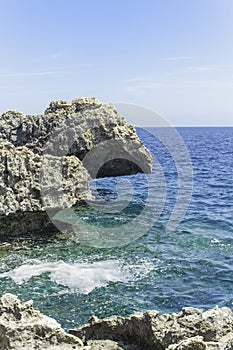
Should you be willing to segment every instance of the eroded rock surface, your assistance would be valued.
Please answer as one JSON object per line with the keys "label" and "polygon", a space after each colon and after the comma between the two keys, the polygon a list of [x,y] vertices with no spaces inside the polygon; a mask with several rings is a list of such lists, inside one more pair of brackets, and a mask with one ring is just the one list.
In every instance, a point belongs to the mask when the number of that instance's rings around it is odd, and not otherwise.
{"label": "eroded rock surface", "polygon": [[84,345],[82,341],[77,337],[65,332],[55,320],[42,314],[38,309],[33,308],[33,302],[29,301],[25,303],[21,303],[19,299],[14,295],[7,293],[0,298],[0,349],[3,350],[73,350],[123,350],[116,342],[109,340],[97,340],[89,341]]}
{"label": "eroded rock surface", "polygon": [[[137,165],[138,157],[141,158],[141,165],[147,172],[151,172],[151,156],[138,137],[134,128],[126,123],[125,119],[118,113],[114,106],[101,104],[101,102],[94,98],[81,98],[71,102],[59,101],[53,101],[45,111],[44,115],[29,116],[17,111],[9,111],[1,115],[0,131],[1,139],[9,141],[17,147],[22,146],[26,146],[35,153],[40,154],[44,152],[46,147],[46,152],[58,156],[68,154],[77,156],[81,161],[93,147],[103,142],[110,140],[117,140],[121,146],[125,151],[124,153],[126,160],[129,155],[134,159],[135,164],[131,166],[131,173],[137,173],[139,169]],[[115,170],[115,175],[123,175],[128,174],[124,164],[120,167],[119,161]],[[106,167],[106,172],[101,174],[103,176],[110,176]],[[136,152],[133,156],[130,148],[135,148]],[[58,142],[53,142],[56,135]],[[70,148],[65,147],[68,142]]]}
{"label": "eroded rock surface", "polygon": [[120,342],[123,347],[130,348],[134,346],[142,350],[215,350],[228,350],[233,349],[233,314],[231,310],[227,308],[217,308],[202,312],[201,310],[193,308],[183,308],[181,312],[176,314],[165,314],[161,315],[156,311],[149,311],[145,313],[136,313],[127,318],[114,316],[101,320],[93,316],[88,324],[76,330],[71,330],[70,333],[79,337],[84,341],[91,339],[109,339]]}
{"label": "eroded rock surface", "polygon": [[[43,173],[41,169],[42,165],[42,157],[34,153],[26,147],[16,147],[12,144],[8,142],[0,143],[0,235],[15,236],[21,235],[27,233],[38,233],[44,230],[52,231],[56,230],[55,226],[51,223],[46,213],[46,209],[52,209],[68,207],[74,205],[82,200],[91,199],[88,183],[90,176],[80,160],[74,156],[69,156],[59,157],[47,155],[43,158]],[[62,168],[62,177],[59,169]],[[42,201],[41,192],[43,193],[43,199]]]}
{"label": "eroded rock surface", "polygon": [[104,105],[95,98],[81,98],[71,102],[59,101],[52,101],[43,115],[29,116],[17,111],[4,112],[0,118],[0,234],[7,237],[29,233],[38,233],[43,231],[57,231],[46,214],[46,210],[67,208],[92,197],[89,187],[90,178],[134,174],[140,172],[150,173],[152,164],[152,159],[150,154],[139,139],[133,127],[126,124],[125,120],[112,105]]}
{"label": "eroded rock surface", "polygon": [[32,307],[32,301],[21,303],[17,297],[11,294],[5,294],[0,300],[0,350],[16,349],[19,350],[23,349],[28,350],[38,349],[70,350],[83,348],[83,344],[81,340],[73,336],[66,333],[55,320],[44,315]]}
{"label": "eroded rock surface", "polygon": [[33,308],[32,300],[22,304],[17,297],[11,294],[5,294],[0,299],[0,350],[17,350],[21,349],[30,350],[36,349],[59,350],[69,350],[73,349],[86,350],[207,350],[233,350],[233,314],[231,310],[225,307],[211,309],[204,312],[198,309],[192,308],[183,308],[181,312],[170,314],[160,314],[156,311],[150,311],[143,313],[136,313],[126,318],[114,316],[100,320],[96,317],[92,317],[88,324],[76,330],[71,330],[68,335],[55,320],[40,313],[37,309]]}

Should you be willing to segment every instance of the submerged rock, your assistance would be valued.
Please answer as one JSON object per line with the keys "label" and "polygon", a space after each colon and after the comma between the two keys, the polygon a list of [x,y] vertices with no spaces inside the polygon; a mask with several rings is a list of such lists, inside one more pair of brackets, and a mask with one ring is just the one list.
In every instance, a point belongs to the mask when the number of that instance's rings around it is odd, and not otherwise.
{"label": "submerged rock", "polygon": [[132,126],[126,124],[125,120],[112,105],[104,105],[95,98],[81,98],[71,102],[59,101],[52,101],[43,115],[28,116],[18,111],[7,111],[0,118],[0,236],[12,236],[30,233],[39,233],[43,231],[58,231],[47,216],[46,211],[72,207],[78,203],[92,198],[88,183],[91,178],[134,174],[140,172],[150,173],[152,165],[152,158],[149,152],[143,145]]}

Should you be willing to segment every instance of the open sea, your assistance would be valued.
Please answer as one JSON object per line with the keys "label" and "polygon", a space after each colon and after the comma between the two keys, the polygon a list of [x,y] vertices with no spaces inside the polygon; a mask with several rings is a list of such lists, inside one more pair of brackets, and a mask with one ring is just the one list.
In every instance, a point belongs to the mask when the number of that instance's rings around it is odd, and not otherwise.
{"label": "open sea", "polygon": [[[75,227],[73,235],[60,234],[54,237],[22,239],[12,242],[0,241],[0,294],[8,292],[16,294],[24,301],[34,299],[34,305],[44,313],[56,319],[66,329],[74,328],[87,322],[93,314],[101,318],[115,314],[125,316],[135,311],[145,311],[149,309],[155,309],[161,312],[179,312],[183,306],[191,306],[203,309],[226,306],[233,309],[233,128],[210,127],[202,128],[176,128],[187,148],[192,168],[192,174],[184,174],[191,185],[193,173],[193,192],[190,200],[184,196],[177,214],[181,220],[172,232],[167,232],[166,228],[179,195],[180,177],[176,161],[167,147],[149,131],[144,129],[137,129],[139,135],[154,156],[162,171],[163,184],[156,182],[156,173],[147,176],[143,174],[113,178],[98,179],[92,182],[93,191],[110,205],[112,211],[108,212],[89,206],[84,206],[74,211],[63,211],[59,214],[61,220],[73,223]],[[121,208],[116,202],[119,195],[123,204],[128,204]],[[83,222],[83,227],[75,224],[76,218]],[[187,212],[182,214],[182,210],[187,206]],[[149,207],[150,211],[143,211],[145,207]],[[152,198],[148,203],[148,195]],[[107,237],[109,231],[111,238]]]}

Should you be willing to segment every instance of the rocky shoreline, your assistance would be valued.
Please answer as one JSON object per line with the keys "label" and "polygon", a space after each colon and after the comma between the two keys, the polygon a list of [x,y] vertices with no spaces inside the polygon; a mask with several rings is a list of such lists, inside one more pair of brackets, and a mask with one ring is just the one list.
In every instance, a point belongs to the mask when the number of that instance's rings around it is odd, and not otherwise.
{"label": "rocky shoreline", "polygon": [[[30,234],[53,233],[59,231],[48,215],[49,212],[78,205],[84,201],[94,200],[88,184],[91,178],[133,174],[140,172],[150,173],[152,165],[152,157],[138,137],[134,128],[128,124],[113,106],[103,104],[94,98],[90,99],[83,98],[71,102],[59,101],[51,102],[43,115],[27,116],[17,111],[8,111],[1,116],[0,132],[0,237],[4,240]],[[33,301],[21,302],[17,296],[7,293],[0,298],[0,350],[43,350],[177,350],[233,350],[233,312],[225,307],[204,311],[194,308],[183,308],[179,313],[161,314],[157,311],[137,312],[127,317],[113,316],[101,320],[93,316],[85,326],[65,332],[56,320],[44,315],[33,306]]]}
{"label": "rocky shoreline", "polygon": [[28,350],[38,349],[57,350],[70,350],[74,349],[81,350],[228,350],[233,349],[233,314],[231,310],[225,307],[211,309],[203,312],[202,310],[194,308],[183,308],[181,312],[170,314],[161,314],[157,311],[148,311],[144,313],[137,312],[126,318],[115,316],[107,318],[101,320],[93,316],[89,321],[89,323],[76,330],[71,330],[67,334],[54,319],[44,315],[37,309],[33,308],[33,301],[28,301],[23,303],[14,295],[7,293],[0,298],[0,350],[19,350],[23,349]]}
{"label": "rocky shoreline", "polygon": [[127,124],[125,120],[112,105],[103,104],[95,98],[81,98],[71,102],[61,101],[53,101],[45,111],[43,115],[25,115],[18,111],[9,111],[1,115],[0,122],[0,237],[9,238],[31,233],[35,234],[50,233],[59,231],[47,214],[50,210],[54,210],[72,207],[84,201],[93,199],[89,186],[90,178],[135,174],[139,172],[150,173],[152,165],[152,157],[139,139],[133,126]]}

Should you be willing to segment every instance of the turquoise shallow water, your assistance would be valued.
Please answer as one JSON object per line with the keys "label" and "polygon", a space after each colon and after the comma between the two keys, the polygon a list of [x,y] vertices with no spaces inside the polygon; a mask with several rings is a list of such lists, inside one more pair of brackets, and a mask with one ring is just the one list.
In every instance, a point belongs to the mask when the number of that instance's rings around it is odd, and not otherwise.
{"label": "turquoise shallow water", "polygon": [[[72,220],[75,215],[86,224],[90,232],[75,230],[73,237],[62,236],[15,242],[1,242],[0,259],[0,293],[10,292],[15,293],[23,300],[33,299],[35,304],[42,312],[55,318],[67,329],[85,323],[92,314],[102,317],[114,314],[127,315],[135,311],[144,311],[148,309],[157,309],[163,312],[179,311],[183,306],[192,306],[206,309],[218,305],[233,308],[233,194],[232,182],[233,178],[232,128],[179,128],[178,131],[183,138],[190,155],[194,177],[194,187],[191,201],[187,213],[173,233],[166,234],[166,226],[178,193],[178,177],[176,165],[167,149],[147,131],[139,129],[138,133],[156,157],[163,170],[166,183],[166,202],[161,215],[151,228],[145,232],[144,228],[149,219],[150,212],[145,214],[137,223],[137,228],[133,223],[145,206],[148,195],[148,180],[144,174],[121,178],[131,182],[131,191],[127,186],[122,195],[132,192],[131,200],[126,208],[107,214],[89,207],[84,207],[77,212],[61,213],[63,219]],[[116,185],[119,179],[110,178],[96,180],[98,196],[110,203],[120,194]],[[107,237],[102,235],[104,228],[109,230],[115,228],[112,239],[121,243],[125,235],[131,236],[127,245],[103,248],[98,247]],[[155,181],[150,181],[153,196],[161,201],[160,189]],[[141,237],[134,237],[134,231],[144,233]],[[131,224],[131,230],[125,230],[125,224]]]}

